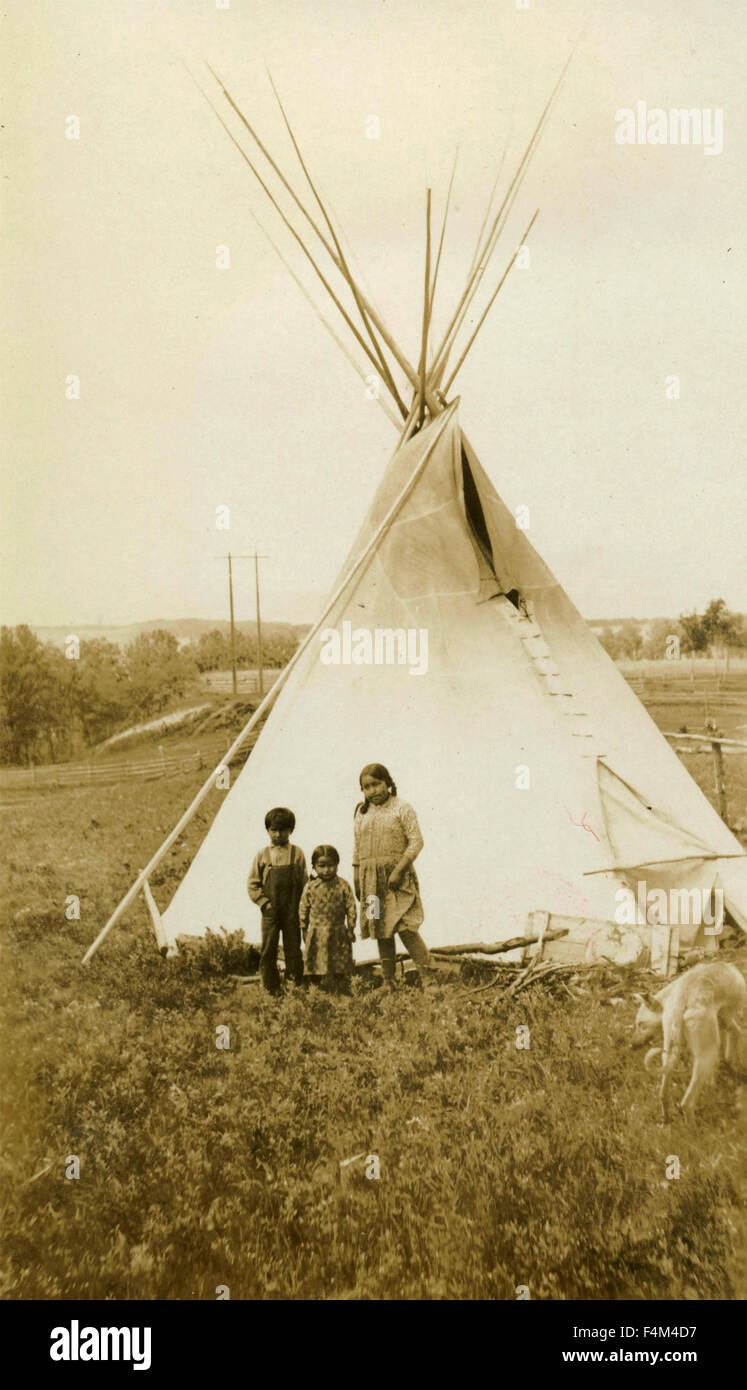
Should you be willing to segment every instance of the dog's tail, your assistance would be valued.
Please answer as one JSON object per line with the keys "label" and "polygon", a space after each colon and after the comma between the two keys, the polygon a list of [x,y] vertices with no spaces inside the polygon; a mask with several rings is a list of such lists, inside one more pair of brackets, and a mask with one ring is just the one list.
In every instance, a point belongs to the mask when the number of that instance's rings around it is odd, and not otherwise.
{"label": "dog's tail", "polygon": [[644,1068],[649,1072],[654,1071],[657,1065],[657,1059],[659,1059],[658,1066],[662,1065],[661,1061],[662,1057],[662,1047],[653,1047],[647,1052],[644,1061]]}

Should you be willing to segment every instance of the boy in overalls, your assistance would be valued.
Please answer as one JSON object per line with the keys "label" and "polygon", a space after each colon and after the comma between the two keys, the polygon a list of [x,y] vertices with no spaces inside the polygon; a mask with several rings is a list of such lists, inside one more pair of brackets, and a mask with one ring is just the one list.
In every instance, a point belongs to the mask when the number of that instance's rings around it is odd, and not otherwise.
{"label": "boy in overalls", "polygon": [[260,971],[264,989],[273,994],[279,993],[280,983],[277,962],[279,939],[282,931],[286,979],[297,985],[302,983],[304,970],[301,949],[301,936],[298,911],[301,895],[307,879],[305,856],[300,848],[290,843],[290,835],[295,827],[295,816],[288,808],[278,807],[269,811],[265,817],[270,843],[255,856],[248,879],[249,897],[262,911],[262,945],[260,961]]}

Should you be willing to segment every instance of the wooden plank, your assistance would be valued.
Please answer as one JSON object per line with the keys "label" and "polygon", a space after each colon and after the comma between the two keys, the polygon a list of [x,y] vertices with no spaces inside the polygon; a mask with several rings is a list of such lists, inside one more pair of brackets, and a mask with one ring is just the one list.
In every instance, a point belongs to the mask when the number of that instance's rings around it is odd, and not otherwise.
{"label": "wooden plank", "polygon": [[[524,948],[526,946],[537,943],[540,939],[539,934],[516,937],[499,943],[470,943],[463,945],[449,945],[429,948],[432,955],[442,956],[452,956],[468,954],[477,954],[494,955]],[[561,927],[544,932],[544,940],[550,940],[563,937],[567,935],[569,929]]]}
{"label": "wooden plank", "polygon": [[664,737],[677,739],[693,741],[714,746],[718,745],[739,748],[747,751],[747,742],[729,739],[721,737],[715,737],[709,734],[694,734],[684,733],[664,732]]}

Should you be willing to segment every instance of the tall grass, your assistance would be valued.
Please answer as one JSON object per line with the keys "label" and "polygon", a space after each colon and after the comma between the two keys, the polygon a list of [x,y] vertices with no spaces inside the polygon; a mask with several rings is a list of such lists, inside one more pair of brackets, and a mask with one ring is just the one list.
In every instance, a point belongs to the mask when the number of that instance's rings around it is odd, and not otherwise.
{"label": "tall grass", "polygon": [[[204,970],[197,959],[164,964],[148,941],[126,934],[82,976],[76,962],[81,941],[56,939],[49,922],[27,919],[9,932],[16,983],[7,1019],[14,1046],[5,1053],[9,1114],[3,1178],[3,1295],[7,1298],[212,1299],[227,1284],[232,1298],[513,1299],[518,1285],[529,1285],[532,1298],[730,1298],[739,1292],[732,1253],[740,1200],[737,1172],[737,1092],[733,1083],[709,1095],[696,1130],[658,1128],[655,1088],[627,1044],[633,1004],[612,1006],[592,986],[580,1003],[536,991],[515,1000],[468,994],[456,983],[386,995],[360,981],[351,1000],[310,992],[277,1001]],[[367,1177],[363,1163],[341,1170],[340,1162],[356,1154],[377,1155],[380,1177]],[[516,1049],[517,1025],[530,1026],[530,1049]],[[217,1028],[229,1028],[229,1050],[216,1048]],[[65,1177],[71,1155],[79,1158],[80,1178]],[[666,1177],[672,1153],[679,1157],[681,1177]]]}

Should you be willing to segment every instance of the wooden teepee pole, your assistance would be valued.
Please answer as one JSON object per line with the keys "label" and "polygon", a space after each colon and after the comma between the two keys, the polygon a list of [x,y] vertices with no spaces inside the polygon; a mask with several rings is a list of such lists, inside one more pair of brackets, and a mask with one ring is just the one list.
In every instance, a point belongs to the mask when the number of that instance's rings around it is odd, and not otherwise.
{"label": "wooden teepee pole", "polygon": [[475,249],[468,273],[468,282],[471,277],[479,260],[483,241],[483,235],[485,231],[493,204],[505,161],[513,129],[513,121],[511,130],[503,150],[496,175],[476,242]]}
{"label": "wooden teepee pole", "polygon": [[[252,125],[234,100],[213,68],[206,62],[208,69],[220,87],[226,99],[267,160],[273,170],[304,216],[353,292],[358,307],[370,333],[370,324],[367,324],[366,315],[373,321],[395,357],[399,360],[399,356],[384,333],[370,305],[354,284],[333,227],[319,198],[306,168],[270,75],[270,81],[295,149],[313,192],[332,234],[334,247],[328,240]],[[397,393],[396,388],[379,346],[371,334],[379,361],[373,364],[381,369],[388,387],[394,396],[404,417],[408,413]]]}
{"label": "wooden teepee pole", "polygon": [[436,288],[450,205],[459,152],[459,148],[457,145],[455,153],[447,194],[441,230],[429,298],[429,316],[432,316]]}
{"label": "wooden teepee pole", "polygon": [[[300,247],[352,333],[375,369],[379,372],[379,363],[348,314],[346,310],[301,237],[281,208],[265,181],[254,164],[235,137],[213,103],[200,85],[193,77],[194,82],[239,153],[254,175],[269,200]],[[406,417],[407,412],[401,401],[398,402],[401,410]]]}
{"label": "wooden teepee pole", "polygon": [[423,424],[425,408],[427,346],[431,304],[430,289],[431,229],[431,189],[428,187],[426,205],[426,244],[423,313],[420,363],[419,367],[420,389],[420,402],[418,420],[418,429]]}
{"label": "wooden teepee pole", "polygon": [[357,307],[378,359],[387,385],[401,411],[403,418],[407,418],[407,410],[398,392],[380,344],[374,332],[354,278],[349,267],[332,221],[314,183],[293,131],[288,117],[270,73],[268,72],[270,82],[295,152],[313,195],[321,211],[332,238],[336,252],[340,270],[349,285]]}
{"label": "wooden teepee pole", "polygon": [[552,105],[562,84],[578,45],[574,45],[539,118],[509,187],[495,217],[482,254],[473,272],[468,277],[467,285],[454,313],[434,359],[429,376],[429,386],[436,388],[445,367],[447,357],[459,325],[482,278],[511,207],[542,134]]}
{"label": "wooden teepee pole", "polygon": [[[507,194],[480,261],[454,318],[449,332],[445,338],[431,372],[431,382],[434,387],[438,387],[447,365],[448,359],[467,313],[495,251],[516,197],[523,181],[522,173]],[[528,163],[523,172],[528,168]]]}
{"label": "wooden teepee pole", "polygon": [[[236,113],[305,217],[339,270],[341,266],[334,248],[327,239],[257,134],[210,65],[206,64],[232,108]],[[418,378],[416,369],[395,341],[375,308],[364,294],[359,291],[362,303],[373,324],[413,388],[418,389]],[[441,408],[435,395],[428,390],[428,404],[436,412]],[[250,161],[223,121],[220,121],[241,152],[246,162],[252,167]],[[217,116],[216,109],[197,82],[196,84]]]}
{"label": "wooden teepee pole", "polygon": [[519,245],[514,253],[475,328],[444,388],[444,394],[447,395],[450,388],[467,355],[471,348],[480,329],[518,256],[521,247],[526,240],[539,213],[539,209],[537,209],[530,221]]}
{"label": "wooden teepee pole", "polygon": [[[365,370],[353,356],[346,345],[325,317],[273,239],[250,208],[250,214],[265,237],[328,333],[333,339],[365,384],[367,379]],[[399,430],[402,423],[394,413],[384,396],[379,394],[376,399],[392,424]]]}
{"label": "wooden teepee pole", "polygon": [[204,799],[214,787],[216,777],[230,762],[261,718],[267,715],[300,659],[353,579],[365,564],[418,481],[435,447],[456,410],[458,399],[443,413],[433,429],[433,434],[406,484],[344,579],[339,583],[320,616],[309,631],[293,656],[220,762],[210,775],[173,829],[139,875],[83,957],[82,964],[87,964],[111,930],[144,886],[146,881],[192,818]]}

